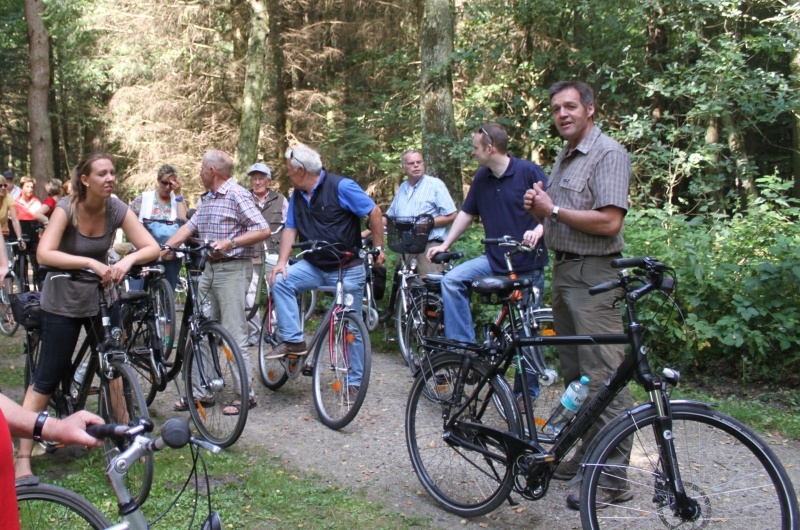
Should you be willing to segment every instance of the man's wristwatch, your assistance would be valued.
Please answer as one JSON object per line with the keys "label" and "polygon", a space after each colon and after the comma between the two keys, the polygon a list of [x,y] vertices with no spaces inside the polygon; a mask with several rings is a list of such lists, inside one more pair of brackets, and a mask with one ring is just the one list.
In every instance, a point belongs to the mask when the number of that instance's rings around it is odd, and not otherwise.
{"label": "man's wristwatch", "polygon": [[232,249],[236,249],[237,245],[235,241],[235,238],[231,238],[230,242],[231,240]]}
{"label": "man's wristwatch", "polygon": [[379,245],[380,246],[375,246],[374,249],[380,251],[378,252],[382,252],[384,251],[384,247]]}
{"label": "man's wristwatch", "polygon": [[552,211],[550,215],[550,217],[554,222],[558,222],[560,208],[558,206],[554,206]]}

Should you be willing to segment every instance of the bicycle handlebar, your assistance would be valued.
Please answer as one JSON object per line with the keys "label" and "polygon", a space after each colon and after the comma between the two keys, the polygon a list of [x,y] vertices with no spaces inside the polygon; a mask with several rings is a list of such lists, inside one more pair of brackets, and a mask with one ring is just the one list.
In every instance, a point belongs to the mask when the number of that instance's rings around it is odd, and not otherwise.
{"label": "bicycle handlebar", "polygon": [[[154,452],[167,447],[175,449],[181,448],[191,443],[196,446],[202,447],[216,454],[220,453],[222,448],[205,440],[194,437],[191,432],[187,418],[170,418],[163,426],[159,437],[147,444],[147,449]],[[140,419],[137,425],[132,426],[115,424],[88,425],[86,429],[87,433],[96,438],[114,440],[118,445],[134,439],[144,433],[153,431],[153,423],[149,420]]]}
{"label": "bicycle handlebar", "polygon": [[436,254],[432,259],[431,257],[431,262],[435,264],[440,264],[451,261],[463,258],[465,254],[462,252],[441,252]]}

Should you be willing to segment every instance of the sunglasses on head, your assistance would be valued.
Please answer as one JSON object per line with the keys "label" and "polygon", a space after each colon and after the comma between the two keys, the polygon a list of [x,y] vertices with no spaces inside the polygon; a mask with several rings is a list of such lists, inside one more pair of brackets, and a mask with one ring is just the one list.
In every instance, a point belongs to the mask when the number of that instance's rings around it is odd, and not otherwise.
{"label": "sunglasses on head", "polygon": [[290,153],[290,159],[294,159],[296,161],[302,166],[304,170],[306,169],[304,164],[298,159],[294,156],[293,149]]}
{"label": "sunglasses on head", "polygon": [[493,145],[493,141],[491,135],[487,132],[483,126],[482,126],[479,128],[479,132],[485,135],[489,142],[489,145]]}

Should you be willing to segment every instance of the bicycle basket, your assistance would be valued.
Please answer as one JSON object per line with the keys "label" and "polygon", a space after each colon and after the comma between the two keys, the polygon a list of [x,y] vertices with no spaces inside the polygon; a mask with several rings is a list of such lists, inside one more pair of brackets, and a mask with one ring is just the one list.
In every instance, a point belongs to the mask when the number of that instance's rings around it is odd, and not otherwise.
{"label": "bicycle basket", "polygon": [[11,308],[15,320],[27,330],[35,329],[41,327],[41,312],[40,301],[41,293],[37,291],[31,291],[17,295],[13,295],[11,299]]}
{"label": "bicycle basket", "polygon": [[426,214],[414,217],[386,217],[387,221],[387,239],[389,248],[397,253],[410,254],[417,254],[423,252],[428,242],[428,236],[434,225],[433,216]]}

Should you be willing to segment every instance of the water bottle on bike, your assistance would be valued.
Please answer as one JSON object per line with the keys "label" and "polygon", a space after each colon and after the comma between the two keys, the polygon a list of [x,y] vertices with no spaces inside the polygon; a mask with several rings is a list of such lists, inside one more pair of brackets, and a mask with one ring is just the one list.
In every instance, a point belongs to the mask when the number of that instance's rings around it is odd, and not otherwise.
{"label": "water bottle on bike", "polygon": [[588,387],[590,380],[587,376],[582,376],[579,380],[573,381],[566,389],[561,398],[560,403],[556,410],[543,428],[543,432],[553,436],[557,436],[563,428],[575,415],[588,396],[589,391]]}

